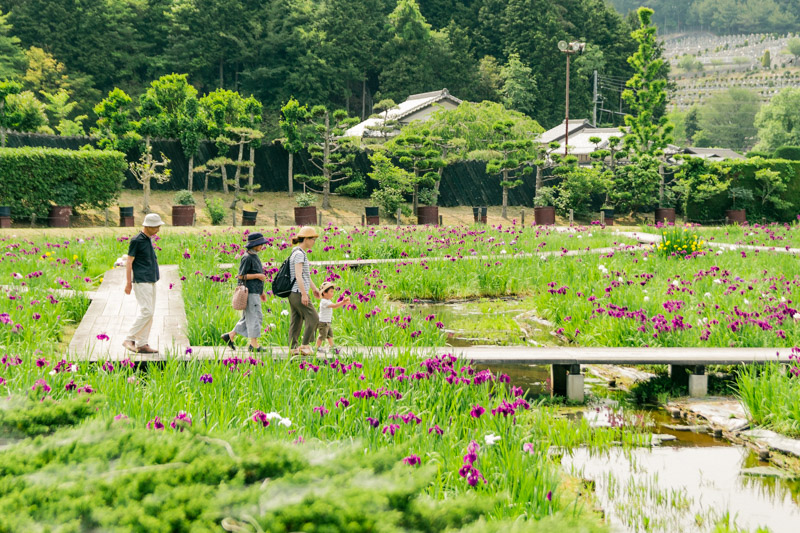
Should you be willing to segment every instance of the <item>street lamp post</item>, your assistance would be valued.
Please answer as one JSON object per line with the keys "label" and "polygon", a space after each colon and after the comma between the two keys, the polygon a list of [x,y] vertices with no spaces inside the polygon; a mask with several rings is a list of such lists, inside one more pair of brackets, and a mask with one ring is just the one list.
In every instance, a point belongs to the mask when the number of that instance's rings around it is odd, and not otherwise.
{"label": "street lamp post", "polygon": [[586,43],[574,41],[569,43],[565,41],[559,41],[558,46],[559,50],[566,54],[566,94],[565,117],[565,156],[568,155],[569,118],[569,109],[570,65],[570,56],[575,53],[581,53],[585,50]]}

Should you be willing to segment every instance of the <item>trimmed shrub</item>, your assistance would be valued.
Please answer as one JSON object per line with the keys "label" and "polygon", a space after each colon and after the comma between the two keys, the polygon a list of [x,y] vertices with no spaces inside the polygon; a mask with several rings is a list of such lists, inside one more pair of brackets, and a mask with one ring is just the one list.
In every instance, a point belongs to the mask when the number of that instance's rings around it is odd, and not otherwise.
{"label": "trimmed shrub", "polygon": [[68,205],[78,208],[106,208],[113,204],[119,196],[127,167],[125,155],[120,152],[83,149],[77,151],[52,148],[26,147],[22,148],[0,148],[0,205],[10,205],[15,219],[29,219],[32,214],[42,218],[47,217],[51,205]]}
{"label": "trimmed shrub", "polygon": [[355,198],[366,198],[368,195],[368,191],[366,182],[362,174],[357,173],[352,180],[343,185],[338,186],[335,191],[337,194]]}
{"label": "trimmed shrub", "polygon": [[774,157],[776,159],[782,159],[794,161],[800,161],[800,146],[781,146],[775,150]]}

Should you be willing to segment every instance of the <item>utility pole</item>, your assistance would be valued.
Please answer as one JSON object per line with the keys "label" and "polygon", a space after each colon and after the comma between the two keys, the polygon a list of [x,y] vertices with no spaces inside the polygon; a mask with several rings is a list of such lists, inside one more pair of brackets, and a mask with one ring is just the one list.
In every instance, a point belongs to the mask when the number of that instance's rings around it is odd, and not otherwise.
{"label": "utility pole", "polygon": [[568,154],[569,119],[569,93],[570,71],[570,56],[574,53],[581,53],[585,50],[586,43],[578,42],[576,41],[569,43],[565,41],[559,41],[558,46],[559,50],[566,54],[567,58],[566,71],[566,94],[565,117],[565,139],[564,148],[565,156],[569,155]]}

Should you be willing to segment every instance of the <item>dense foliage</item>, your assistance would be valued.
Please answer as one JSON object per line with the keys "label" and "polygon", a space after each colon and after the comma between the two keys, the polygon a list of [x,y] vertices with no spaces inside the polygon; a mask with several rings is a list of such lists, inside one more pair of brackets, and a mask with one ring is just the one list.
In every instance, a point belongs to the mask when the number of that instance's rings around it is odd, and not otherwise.
{"label": "dense foliage", "polygon": [[302,102],[349,110],[352,115],[366,116],[382,97],[402,101],[409,95],[447,87],[454,95],[466,100],[506,102],[548,126],[561,122],[564,109],[563,86],[566,61],[556,45],[559,40],[585,40],[598,52],[576,60],[572,74],[572,116],[590,116],[592,70],[626,79],[630,72],[624,60],[633,49],[628,22],[601,0],[477,0],[465,3],[445,0],[331,0],[323,3],[304,0],[271,0],[264,2],[229,0],[130,0],[71,2],[56,0],[1,0],[0,9],[8,18],[0,27],[0,47],[7,58],[0,66],[0,74],[18,78],[37,98],[41,89],[54,94],[65,88],[79,104],[74,113],[89,113],[100,97],[117,87],[136,97],[157,77],[174,72],[187,73],[189,82],[203,94],[221,88],[255,95],[268,111],[276,112],[292,95]]}
{"label": "dense foliage", "polygon": [[83,150],[75,151],[51,148],[1,148],[0,153],[0,203],[11,206],[14,217],[20,219],[28,219],[34,214],[38,217],[47,217],[50,205],[102,208],[108,207],[119,195],[126,167],[124,154],[115,151]]}

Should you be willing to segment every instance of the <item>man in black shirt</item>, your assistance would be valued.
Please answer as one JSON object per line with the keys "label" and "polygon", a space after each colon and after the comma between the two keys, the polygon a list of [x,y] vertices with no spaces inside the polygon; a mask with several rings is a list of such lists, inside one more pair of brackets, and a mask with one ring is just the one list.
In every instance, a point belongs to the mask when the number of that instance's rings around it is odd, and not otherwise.
{"label": "man in black shirt", "polygon": [[156,283],[160,277],[157,259],[151,238],[157,234],[163,222],[158,214],[151,213],[145,216],[142,231],[130,241],[126,266],[126,279],[125,294],[129,295],[133,289],[138,305],[138,315],[123,345],[127,349],[132,352],[149,354],[158,353],[158,350],[151,348],[148,343],[148,339],[154,316],[156,293]]}

